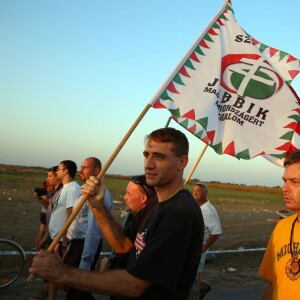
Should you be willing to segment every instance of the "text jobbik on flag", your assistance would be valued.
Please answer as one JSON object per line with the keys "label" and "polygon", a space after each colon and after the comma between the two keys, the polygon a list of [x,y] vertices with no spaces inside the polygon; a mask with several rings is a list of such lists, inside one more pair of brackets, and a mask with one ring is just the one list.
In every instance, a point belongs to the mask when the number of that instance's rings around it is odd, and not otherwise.
{"label": "text jobbik on flag", "polygon": [[300,113],[298,97],[289,84],[299,72],[300,68],[299,60],[285,52],[276,49],[259,42],[240,28],[235,19],[231,1],[227,1],[205,31],[196,41],[162,88],[156,94],[149,103],[155,108],[167,108],[175,120],[189,131],[209,145],[219,154],[226,154],[243,159],[249,159],[261,155],[271,160],[281,159],[294,150],[300,145],[299,137],[300,131],[299,125]]}

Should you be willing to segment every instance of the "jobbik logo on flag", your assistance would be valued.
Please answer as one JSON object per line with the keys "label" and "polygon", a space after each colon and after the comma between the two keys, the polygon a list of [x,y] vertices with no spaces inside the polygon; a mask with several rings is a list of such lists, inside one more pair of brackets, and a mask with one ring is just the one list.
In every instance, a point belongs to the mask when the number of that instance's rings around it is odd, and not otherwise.
{"label": "jobbik logo on flag", "polygon": [[300,132],[299,123],[300,116],[299,99],[290,84],[300,70],[299,60],[289,54],[266,45],[258,41],[244,31],[237,23],[235,19],[231,1],[227,1],[205,31],[195,42],[162,89],[157,92],[150,104],[155,108],[166,108],[171,112],[173,119],[193,134],[208,144],[219,154],[226,154],[243,159],[249,159],[261,155],[273,161],[280,160],[300,146],[299,136]]}

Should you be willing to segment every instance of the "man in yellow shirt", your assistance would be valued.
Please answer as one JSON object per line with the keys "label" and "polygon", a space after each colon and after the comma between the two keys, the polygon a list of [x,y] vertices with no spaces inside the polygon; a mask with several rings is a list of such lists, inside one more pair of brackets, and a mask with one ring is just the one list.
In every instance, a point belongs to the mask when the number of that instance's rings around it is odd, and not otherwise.
{"label": "man in yellow shirt", "polygon": [[300,150],[297,150],[288,156],[284,163],[285,170],[283,176],[284,184],[282,188],[284,199],[287,209],[295,211],[295,214],[280,221],[277,225],[272,234],[259,270],[259,274],[268,281],[262,297],[263,300],[272,299],[299,299],[300,275]]}

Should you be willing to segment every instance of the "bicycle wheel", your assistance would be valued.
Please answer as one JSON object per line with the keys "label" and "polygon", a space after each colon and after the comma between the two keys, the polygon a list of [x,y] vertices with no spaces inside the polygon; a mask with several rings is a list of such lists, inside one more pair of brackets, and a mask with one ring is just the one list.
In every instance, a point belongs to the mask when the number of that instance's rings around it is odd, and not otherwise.
{"label": "bicycle wheel", "polygon": [[4,239],[0,239],[0,289],[10,285],[12,283],[17,280],[17,279],[21,274],[24,268],[26,259],[25,253],[20,245],[13,241]]}

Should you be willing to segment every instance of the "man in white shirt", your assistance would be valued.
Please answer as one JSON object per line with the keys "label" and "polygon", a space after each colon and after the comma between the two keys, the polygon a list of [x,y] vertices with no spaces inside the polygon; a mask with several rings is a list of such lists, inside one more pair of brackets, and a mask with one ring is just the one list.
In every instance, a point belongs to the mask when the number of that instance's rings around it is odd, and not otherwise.
{"label": "man in white shirt", "polygon": [[[59,165],[56,171],[57,176],[62,183],[63,187],[59,195],[56,199],[53,205],[53,210],[50,218],[49,227],[49,231],[52,241],[57,235],[65,223],[67,219],[71,214],[73,209],[73,205],[75,201],[81,194],[81,190],[79,184],[75,180],[75,176],[77,171],[77,167],[76,163],[70,160],[63,160]],[[65,233],[63,237],[56,249],[62,255],[66,252],[68,244],[68,240]],[[50,300],[56,299],[58,289],[50,283],[49,288],[49,294],[48,296]]]}
{"label": "man in white shirt", "polygon": [[204,221],[204,237],[203,242],[202,253],[198,270],[198,276],[199,295],[199,299],[202,299],[205,295],[211,288],[211,286],[207,284],[204,284],[202,275],[205,264],[205,262],[207,251],[216,241],[222,232],[221,226],[217,211],[211,203],[207,198],[208,189],[207,185],[199,181],[194,187],[193,196],[200,206],[202,213]]}

